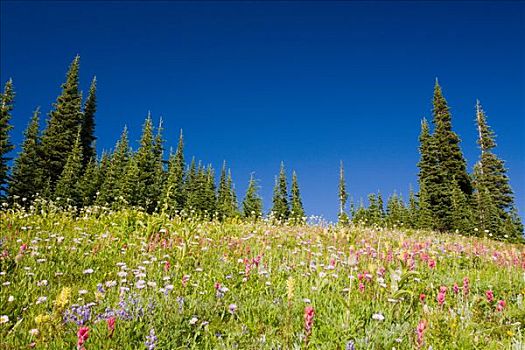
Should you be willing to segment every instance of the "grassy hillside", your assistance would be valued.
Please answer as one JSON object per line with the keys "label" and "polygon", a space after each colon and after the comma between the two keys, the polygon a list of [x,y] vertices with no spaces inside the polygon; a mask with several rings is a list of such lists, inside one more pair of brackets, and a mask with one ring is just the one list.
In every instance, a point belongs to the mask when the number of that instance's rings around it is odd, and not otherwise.
{"label": "grassy hillside", "polygon": [[525,247],[486,240],[416,231],[386,231],[358,227],[340,228],[325,226],[289,227],[260,223],[178,221],[134,211],[98,212],[94,210],[77,219],[72,214],[56,212],[29,213],[19,212],[0,212],[0,234],[2,238],[0,265],[0,348],[74,349],[305,349],[418,349],[522,349],[525,345]]}

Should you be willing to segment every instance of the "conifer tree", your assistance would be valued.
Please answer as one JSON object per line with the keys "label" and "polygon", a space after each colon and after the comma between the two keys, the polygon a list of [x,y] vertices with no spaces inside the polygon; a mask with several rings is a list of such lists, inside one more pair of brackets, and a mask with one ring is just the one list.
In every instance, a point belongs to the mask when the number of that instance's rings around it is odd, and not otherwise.
{"label": "conifer tree", "polygon": [[92,81],[87,99],[84,106],[82,122],[81,137],[83,150],[83,165],[86,166],[92,159],[96,159],[96,151],[94,141],[95,143],[96,138],[94,134],[95,124],[95,115],[97,106],[96,97],[96,77],[94,77]]}
{"label": "conifer tree", "polygon": [[418,213],[418,204],[416,196],[413,190],[412,186],[410,186],[409,191],[409,204],[408,213],[409,221],[408,223],[411,228],[415,228],[419,226],[417,225]]}
{"label": "conifer tree", "polygon": [[82,97],[79,88],[79,65],[80,59],[77,55],[70,66],[66,76],[66,80],[62,87],[62,92],[58,97],[54,105],[54,109],[50,112],[46,127],[43,132],[42,139],[42,153],[45,169],[45,175],[49,176],[51,188],[54,188],[55,183],[61,175],[68,157],[71,152],[76,139],[78,128],[82,126],[83,119],[82,106]]}
{"label": "conifer tree", "polygon": [[158,177],[159,162],[158,149],[158,145],[155,144],[153,133],[153,122],[149,113],[145,121],[139,147],[135,156],[139,173],[137,187],[137,197],[138,201],[137,205],[143,208],[146,212],[150,213],[154,211],[158,203],[159,198]]}
{"label": "conifer tree", "polygon": [[230,190],[227,185],[226,161],[223,161],[223,165],[221,169],[217,194],[217,211],[219,219],[222,219],[228,216],[231,202],[230,195]]}
{"label": "conifer tree", "polygon": [[230,193],[228,197],[230,201],[229,214],[230,217],[237,216],[239,213],[239,206],[237,202],[237,195],[235,192],[235,186],[233,182],[231,169],[228,169],[228,177],[226,181],[226,185],[228,188],[229,193]]}
{"label": "conifer tree", "polygon": [[[123,131],[119,140],[116,144],[115,149],[111,157],[108,157],[108,164],[103,177],[103,181],[96,200],[96,203],[100,205],[111,205],[119,197],[122,184],[127,171],[127,167],[130,157],[130,151],[127,127],[124,127]],[[101,166],[103,166],[104,162],[101,162]]]}
{"label": "conifer tree", "polygon": [[[24,134],[25,138],[22,146],[22,150],[15,160],[9,185],[9,195],[13,201],[24,205],[28,205],[34,200],[37,193],[42,194],[43,186],[43,177],[41,161],[39,156],[40,138],[39,128],[40,114],[39,107],[33,112],[33,116]],[[26,200],[22,201],[24,197]]]}
{"label": "conifer tree", "polygon": [[137,155],[131,156],[128,161],[124,170],[124,174],[118,187],[119,187],[118,206],[123,207],[134,207],[139,205],[140,199],[139,200],[140,192],[140,169],[138,164]]}
{"label": "conifer tree", "polygon": [[202,204],[202,210],[207,213],[209,218],[213,218],[213,217],[217,211],[217,199],[216,195],[215,174],[213,167],[209,164],[205,171],[202,172],[204,177],[203,182],[204,186],[203,193],[204,196]]}
{"label": "conifer tree", "polygon": [[418,163],[419,171],[418,175],[419,189],[418,200],[419,198],[419,204],[418,227],[428,229],[437,227],[433,221],[433,210],[436,210],[439,195],[440,185],[442,182],[442,178],[438,164],[436,145],[430,133],[429,125],[424,117],[421,123],[421,130],[419,138],[420,144],[419,148],[420,156],[420,160]]}
{"label": "conifer tree", "polygon": [[288,219],[290,215],[290,208],[289,208],[287,187],[286,176],[284,166],[284,162],[281,162],[280,172],[278,178],[276,177],[274,190],[273,197],[273,206],[271,211],[275,219],[284,221]]}
{"label": "conifer tree", "polygon": [[452,131],[451,116],[448,106],[437,80],[437,78],[434,90],[433,111],[433,121],[435,128],[433,137],[437,146],[437,151],[438,165],[442,170],[445,177],[445,182],[448,186],[453,187],[455,182],[459,185],[461,190],[469,197],[472,193],[472,187],[470,179],[466,169],[466,162],[459,146],[460,140],[456,133]]}
{"label": "conifer tree", "polygon": [[[478,142],[481,152],[480,161],[475,165],[474,178],[477,223],[483,231],[487,230],[492,233],[495,237],[501,238],[510,237],[520,237],[523,235],[521,222],[517,221],[515,232],[509,232],[508,216],[510,211],[514,208],[514,195],[509,183],[509,181],[504,163],[493,151],[496,146],[495,137],[494,133],[487,123],[485,114],[479,101],[477,101],[476,108],[476,118],[478,133]],[[506,229],[503,228],[506,222]]]}
{"label": "conifer tree", "polygon": [[198,175],[197,171],[195,158],[192,158],[185,180],[184,184],[185,200],[185,211],[191,216],[195,215],[198,207],[199,197],[198,199],[199,192]]}
{"label": "conifer tree", "polygon": [[78,129],[77,136],[73,148],[68,157],[61,175],[57,183],[55,193],[55,197],[59,204],[65,205],[80,206],[82,202],[81,193],[80,194],[79,184],[82,174],[82,156],[81,133],[81,129],[79,126]]}
{"label": "conifer tree", "polygon": [[292,176],[291,199],[291,209],[290,218],[296,223],[302,223],[304,220],[305,213],[302,202],[296,173],[297,172],[293,171]]}
{"label": "conifer tree", "polygon": [[101,177],[99,172],[100,170],[99,166],[97,163],[96,159],[92,158],[85,167],[84,172],[80,180],[78,185],[81,201],[82,206],[88,206],[93,204],[96,198],[96,194],[99,189],[101,185]]}
{"label": "conifer tree", "polygon": [[451,197],[452,201],[451,213],[452,217],[452,228],[458,233],[465,235],[469,235],[473,232],[474,226],[472,209],[471,204],[465,193],[461,190],[459,184],[452,187],[452,193]]}
{"label": "conifer tree", "polygon": [[8,158],[7,155],[14,148],[9,139],[9,132],[13,126],[9,124],[11,117],[11,111],[13,110],[15,93],[14,93],[12,80],[10,78],[5,85],[3,93],[0,94],[0,199],[4,198],[8,181],[8,161],[12,158]]}
{"label": "conifer tree", "polygon": [[262,217],[262,200],[258,193],[258,189],[256,181],[254,178],[253,172],[250,176],[250,178],[247,191],[246,192],[245,197],[242,203],[243,214],[245,218],[250,218],[256,220]]}
{"label": "conifer tree", "polygon": [[341,160],[340,164],[339,185],[339,213],[338,218],[340,223],[345,224],[347,224],[349,220],[348,216],[345,211],[346,204],[348,197],[348,193],[347,193],[345,180],[343,163]]}

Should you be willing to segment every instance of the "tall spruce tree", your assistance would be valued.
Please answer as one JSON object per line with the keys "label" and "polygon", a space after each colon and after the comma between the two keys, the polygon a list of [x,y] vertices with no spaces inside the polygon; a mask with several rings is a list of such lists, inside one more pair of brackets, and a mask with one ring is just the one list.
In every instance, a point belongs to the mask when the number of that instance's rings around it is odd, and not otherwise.
{"label": "tall spruce tree", "polygon": [[83,150],[83,165],[86,166],[91,160],[96,158],[96,154],[95,143],[96,138],[94,134],[95,126],[95,115],[97,106],[96,95],[96,77],[94,77],[92,81],[87,99],[84,106],[82,122],[81,137],[82,144]]}
{"label": "tall spruce tree", "polygon": [[305,213],[300,193],[296,172],[294,170],[292,174],[291,199],[291,208],[290,217],[296,224],[304,222]]}
{"label": "tall spruce tree", "polygon": [[343,161],[340,162],[339,183],[339,212],[338,217],[339,223],[343,224],[347,224],[349,221],[348,215],[346,213],[346,203],[348,198],[348,194],[346,188],[346,184],[345,180],[344,171]]}
{"label": "tall spruce tree", "polygon": [[273,195],[273,206],[271,211],[275,219],[280,220],[287,220],[290,215],[290,209],[288,201],[288,197],[286,175],[284,166],[284,162],[281,162],[279,177],[276,177],[274,190]]}
{"label": "tall spruce tree", "polygon": [[227,187],[229,191],[229,216],[232,217],[236,216],[239,214],[237,197],[235,189],[235,186],[233,182],[231,171],[231,169],[228,169],[227,183]]}
{"label": "tall spruce tree", "polygon": [[171,153],[168,162],[168,171],[163,193],[164,207],[171,215],[179,213],[183,210],[185,201],[184,188],[184,169],[185,167],[183,151],[183,135],[181,130],[177,149],[175,153]]}
{"label": "tall spruce tree", "polygon": [[81,193],[79,187],[79,183],[82,176],[82,157],[81,132],[81,128],[79,125],[76,139],[74,143],[73,148],[68,157],[65,165],[56,186],[55,197],[58,203],[65,205],[80,206],[82,203]]}
{"label": "tall spruce tree", "polygon": [[[110,205],[115,202],[121,194],[122,183],[127,171],[127,165],[131,156],[130,148],[129,144],[127,127],[124,128],[120,138],[117,142],[114,150],[111,156],[108,157],[107,168],[103,177],[103,181],[96,200],[96,203],[100,205]],[[104,164],[102,161],[101,166]]]}
{"label": "tall spruce tree", "polygon": [[79,88],[79,69],[80,57],[77,55],[71,64],[67,73],[65,82],[62,86],[62,91],[54,104],[54,109],[50,112],[46,127],[43,132],[42,139],[42,153],[45,169],[45,173],[49,178],[51,187],[54,188],[55,183],[61,175],[68,157],[71,152],[76,139],[78,129],[82,126],[83,122],[82,103],[82,97]]}
{"label": "tall spruce tree", "polygon": [[227,185],[226,161],[224,161],[221,170],[217,194],[217,213],[220,220],[228,216],[229,216],[229,212],[231,204],[230,191]]}
{"label": "tall spruce tree", "polygon": [[193,216],[197,214],[197,212],[199,201],[198,194],[199,196],[199,182],[195,158],[193,157],[190,163],[185,180],[184,184],[185,202],[184,210],[188,215]]}
{"label": "tall spruce tree", "polygon": [[248,187],[242,205],[243,214],[245,218],[250,218],[256,220],[262,217],[262,200],[258,193],[258,188],[257,183],[254,177],[253,172],[250,176]]}
{"label": "tall spruce tree", "polygon": [[495,137],[494,133],[487,123],[486,116],[479,101],[477,101],[476,108],[476,120],[478,132],[478,142],[481,152],[480,159],[475,167],[474,174],[474,179],[476,210],[477,223],[483,231],[488,230],[494,237],[516,239],[523,235],[521,222],[517,220],[514,232],[509,232],[509,225],[504,225],[508,221],[509,213],[514,207],[514,195],[509,183],[509,179],[507,173],[504,163],[493,151],[496,146]]}
{"label": "tall spruce tree", "polygon": [[3,93],[0,94],[0,200],[5,198],[6,188],[8,181],[8,161],[12,158],[8,158],[7,155],[14,148],[9,139],[9,131],[13,128],[10,124],[11,112],[13,110],[15,93],[14,92],[12,80],[10,78],[5,85]]}
{"label": "tall spruce tree", "polygon": [[15,160],[9,185],[9,193],[11,200],[25,206],[29,205],[35,198],[37,193],[42,193],[43,187],[43,177],[42,166],[39,154],[40,142],[40,134],[39,130],[40,114],[39,107],[33,112],[33,116],[24,134],[24,139],[21,152]]}
{"label": "tall spruce tree", "polygon": [[96,159],[92,158],[84,168],[84,172],[79,182],[78,187],[81,199],[81,206],[87,206],[92,205],[95,201],[97,192],[101,185],[100,167],[97,163]]}
{"label": "tall spruce tree", "polygon": [[430,129],[427,121],[424,117],[421,122],[421,131],[419,137],[420,147],[419,145],[420,159],[418,163],[419,170],[418,177],[419,187],[418,200],[419,204],[417,224],[417,228],[430,229],[435,227],[433,220],[433,210],[437,204],[437,196],[439,196],[439,186],[442,181],[442,177],[438,165],[436,146],[434,141],[430,133]]}
{"label": "tall spruce tree", "polygon": [[153,123],[149,113],[144,123],[144,125],[140,142],[140,146],[135,155],[139,171],[139,175],[137,187],[138,206],[142,207],[146,211],[150,213],[154,211],[158,203],[159,197],[158,175],[159,173],[159,164],[158,145],[156,145],[153,132],[154,132]]}
{"label": "tall spruce tree", "polygon": [[119,189],[119,194],[117,203],[117,207],[134,207],[139,205],[139,199],[140,191],[139,193],[140,179],[140,171],[137,159],[137,155],[133,154],[129,159],[124,170],[124,175],[121,180],[118,187]]}

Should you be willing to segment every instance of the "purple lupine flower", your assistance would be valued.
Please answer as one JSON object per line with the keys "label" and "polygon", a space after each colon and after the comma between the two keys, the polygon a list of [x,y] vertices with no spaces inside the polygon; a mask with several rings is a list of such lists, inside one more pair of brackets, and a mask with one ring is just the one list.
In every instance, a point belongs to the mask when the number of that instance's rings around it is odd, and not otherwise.
{"label": "purple lupine flower", "polygon": [[145,343],[147,350],[154,350],[156,345],[157,337],[156,337],[154,329],[152,328],[150,331],[149,335],[146,337],[146,341]]}
{"label": "purple lupine flower", "polygon": [[350,340],[346,345],[345,350],[355,350],[355,345],[354,341]]}
{"label": "purple lupine flower", "polygon": [[97,284],[97,288],[98,292],[103,293],[101,294],[105,294],[105,289],[104,291],[102,283],[98,283],[100,284]]}

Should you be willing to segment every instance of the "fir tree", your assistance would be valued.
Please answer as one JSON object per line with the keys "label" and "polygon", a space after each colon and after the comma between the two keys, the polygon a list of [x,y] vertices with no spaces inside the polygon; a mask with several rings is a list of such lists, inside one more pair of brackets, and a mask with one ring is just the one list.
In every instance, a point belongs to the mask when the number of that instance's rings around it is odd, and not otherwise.
{"label": "fir tree", "polygon": [[140,146],[135,155],[139,172],[137,187],[137,195],[138,201],[137,205],[141,207],[149,213],[153,212],[158,204],[159,196],[158,178],[159,170],[159,166],[158,145],[155,144],[153,133],[153,122],[149,113],[145,121],[140,142]]}
{"label": "fir tree", "polygon": [[184,184],[185,200],[185,204],[184,208],[187,213],[191,216],[193,216],[198,206],[198,189],[199,191],[198,176],[196,166],[195,158],[193,157],[188,169]]}
{"label": "fir tree", "polygon": [[229,191],[229,204],[230,202],[229,211],[229,217],[233,217],[238,215],[238,207],[237,196],[235,190],[235,186],[233,182],[231,171],[229,168],[228,172],[227,183],[227,187]]}
{"label": "fir tree", "polygon": [[8,181],[8,161],[12,158],[8,158],[7,155],[15,147],[10,143],[9,136],[9,132],[13,126],[9,124],[11,117],[11,111],[13,110],[15,93],[14,93],[12,80],[10,78],[5,85],[3,93],[0,94],[0,199],[4,198]]}
{"label": "fir tree", "polygon": [[73,148],[68,157],[61,175],[56,185],[55,196],[58,203],[65,205],[80,206],[82,202],[81,193],[80,194],[79,184],[82,174],[82,156],[81,133],[79,126],[76,139]]}
{"label": "fir tree", "polygon": [[271,211],[275,219],[284,221],[288,219],[290,215],[290,208],[289,208],[287,187],[286,176],[283,162],[281,162],[280,172],[278,178],[276,177],[274,190],[273,197],[273,206]]}
{"label": "fir tree", "polygon": [[94,136],[95,122],[95,115],[97,106],[96,97],[96,77],[94,77],[92,81],[87,99],[84,106],[82,123],[81,136],[83,152],[83,165],[86,166],[91,160],[96,158],[96,153],[95,144],[96,137]]}
{"label": "fir tree", "polygon": [[[493,150],[496,146],[495,137],[494,133],[487,123],[485,114],[478,100],[476,108],[476,118],[478,133],[478,142],[481,152],[480,161],[475,165],[474,175],[474,179],[476,206],[476,214],[478,224],[483,231],[487,230],[492,233],[495,237],[504,238],[505,235],[515,237],[523,235],[521,222],[516,222],[516,232],[509,232],[509,220],[507,219],[510,211],[514,208],[514,195],[510,186],[506,168],[503,161],[497,157]],[[502,228],[506,222],[506,229]]]}
{"label": "fir tree", "polygon": [[452,205],[451,209],[452,213],[452,228],[457,232],[465,235],[469,235],[473,232],[474,226],[473,219],[473,215],[471,205],[467,197],[463,191],[461,191],[459,184],[452,187]]}
{"label": "fir tree", "polygon": [[[122,184],[127,171],[127,167],[130,157],[130,151],[127,127],[124,127],[123,131],[119,140],[116,144],[114,152],[108,159],[107,169],[104,172],[103,181],[96,200],[96,203],[100,205],[111,205],[119,197]],[[104,162],[101,162],[101,166],[103,166]]]}
{"label": "fir tree", "polygon": [[345,180],[343,163],[341,160],[340,164],[339,185],[339,213],[338,218],[340,223],[345,224],[347,224],[349,220],[348,216],[345,211],[346,204],[348,197],[348,193],[347,193]]}
{"label": "fir tree", "polygon": [[83,119],[82,106],[82,98],[79,88],[79,56],[76,56],[71,64],[66,76],[66,81],[62,86],[62,93],[58,97],[54,105],[54,109],[50,112],[48,121],[42,137],[42,154],[45,166],[45,173],[49,178],[52,189],[56,182],[61,175],[69,154],[72,150],[77,134],[78,128],[82,126]]}
{"label": "fir tree", "polygon": [[219,219],[222,219],[229,216],[229,212],[231,201],[230,194],[230,190],[227,185],[226,161],[223,161],[223,165],[221,169],[221,172],[219,180],[219,184],[217,194],[217,211]]}
{"label": "fir tree", "polygon": [[101,185],[101,177],[99,173],[100,169],[99,165],[97,163],[96,159],[92,158],[85,167],[84,173],[81,178],[78,185],[81,201],[82,206],[88,206],[93,204],[96,198],[96,194],[99,189]]}
{"label": "fir tree", "polygon": [[39,154],[40,140],[39,126],[40,118],[40,112],[38,107],[34,112],[30,123],[24,133],[25,138],[22,146],[22,150],[14,162],[11,179],[9,183],[9,193],[12,201],[26,205],[29,205],[38,193],[42,194],[44,183],[41,162]]}
{"label": "fir tree", "polygon": [[302,202],[296,173],[297,172],[293,171],[292,176],[291,199],[291,209],[290,218],[296,223],[302,223],[304,220],[305,213]]}
{"label": "fir tree", "polygon": [[242,203],[243,212],[244,218],[251,218],[256,220],[262,217],[262,200],[258,193],[258,189],[256,181],[252,172],[249,182],[245,197]]}
{"label": "fir tree", "polygon": [[409,191],[409,204],[408,213],[409,221],[408,223],[411,228],[415,228],[418,227],[417,221],[418,217],[418,202],[415,194],[413,190],[412,186],[410,186]]}
{"label": "fir tree", "polygon": [[436,79],[433,104],[433,122],[435,127],[435,131],[433,137],[437,146],[437,152],[438,164],[443,170],[445,176],[445,180],[448,185],[452,184],[452,188],[456,182],[460,188],[468,197],[472,194],[472,185],[466,169],[466,162],[459,146],[460,140],[456,133],[452,131],[451,117],[448,105],[442,93],[442,91]]}
{"label": "fir tree", "polygon": [[140,170],[137,159],[136,154],[129,158],[129,160],[126,164],[124,171],[124,175],[121,180],[119,186],[118,206],[123,207],[134,207],[138,205],[140,200],[139,198],[140,192],[139,188],[140,184]]}
{"label": "fir tree", "polygon": [[204,187],[203,192],[202,211],[208,214],[209,219],[213,217],[217,211],[217,199],[216,195],[215,174],[214,170],[210,164],[203,173],[203,185]]}

